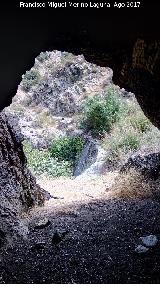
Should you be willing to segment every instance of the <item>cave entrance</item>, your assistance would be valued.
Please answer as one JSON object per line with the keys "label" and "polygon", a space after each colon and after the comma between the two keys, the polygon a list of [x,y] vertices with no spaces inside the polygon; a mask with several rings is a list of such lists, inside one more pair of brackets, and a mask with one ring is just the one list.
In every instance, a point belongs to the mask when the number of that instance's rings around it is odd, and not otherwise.
{"label": "cave entrance", "polygon": [[[159,131],[153,126],[143,113],[135,98],[134,94],[114,84],[112,80],[113,73],[112,69],[87,62],[82,54],[77,56],[71,53],[56,50],[48,52],[42,52],[36,57],[34,66],[22,76],[22,80],[11,105],[5,110],[12,124],[19,126],[19,132],[24,136],[23,147],[28,162],[28,166],[41,185],[49,187],[53,180],[57,180],[62,191],[64,180],[74,188],[73,180],[80,180],[88,178],[98,178],[103,179],[108,173],[114,179],[118,172],[132,157],[151,154],[160,150],[158,141],[160,137]],[[56,186],[55,187],[53,182],[54,191]]]}

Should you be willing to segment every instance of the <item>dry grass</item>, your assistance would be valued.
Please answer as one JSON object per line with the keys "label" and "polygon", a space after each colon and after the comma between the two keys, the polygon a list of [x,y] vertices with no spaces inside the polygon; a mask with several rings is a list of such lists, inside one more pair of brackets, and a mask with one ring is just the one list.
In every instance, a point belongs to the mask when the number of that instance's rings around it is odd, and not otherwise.
{"label": "dry grass", "polygon": [[146,198],[151,197],[154,195],[154,190],[156,190],[157,186],[153,182],[145,180],[144,176],[138,172],[136,172],[136,171],[132,169],[126,173],[120,174],[117,178],[114,185],[113,185],[111,193],[110,191],[110,196],[114,198],[121,198],[134,199],[139,198],[137,199],[142,199]]}

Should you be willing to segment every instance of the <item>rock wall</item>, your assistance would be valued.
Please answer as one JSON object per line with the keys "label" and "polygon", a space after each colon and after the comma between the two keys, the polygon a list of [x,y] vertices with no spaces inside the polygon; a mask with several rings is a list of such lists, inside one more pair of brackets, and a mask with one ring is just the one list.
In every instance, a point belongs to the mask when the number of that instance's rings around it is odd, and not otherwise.
{"label": "rock wall", "polygon": [[28,211],[28,209],[35,205],[40,205],[44,203],[45,197],[45,193],[36,183],[35,179],[27,168],[26,163],[26,158],[24,154],[23,149],[21,142],[21,137],[15,135],[13,128],[8,122],[6,117],[4,113],[1,113],[0,116],[0,247],[4,243],[8,235],[14,235],[14,233],[23,236],[27,233],[27,228],[23,223],[21,219],[23,213]]}
{"label": "rock wall", "polygon": [[155,126],[160,127],[160,115],[159,111],[160,107],[159,93],[160,87],[160,40],[150,40],[138,39],[133,46],[133,49],[131,57],[126,64],[124,62],[121,72],[120,80],[123,85],[128,84],[129,88],[133,90],[140,105],[142,109],[146,115],[151,121]]}
{"label": "rock wall", "polygon": [[160,105],[159,93],[160,87],[160,40],[150,40],[143,38],[138,38],[132,42],[132,44],[124,49],[118,48],[112,51],[105,51],[101,53],[97,51],[91,53],[89,49],[84,50],[84,54],[86,59],[90,62],[96,63],[101,66],[107,66],[113,69],[113,81],[115,84],[132,92],[135,94],[137,100],[145,114],[151,121],[155,126],[160,127],[160,111],[159,113]]}

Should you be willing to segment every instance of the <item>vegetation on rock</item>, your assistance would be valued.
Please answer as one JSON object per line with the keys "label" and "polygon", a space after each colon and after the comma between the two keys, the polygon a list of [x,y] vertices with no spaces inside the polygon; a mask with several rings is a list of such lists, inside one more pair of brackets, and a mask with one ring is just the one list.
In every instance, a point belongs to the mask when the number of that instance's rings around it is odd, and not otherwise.
{"label": "vegetation on rock", "polygon": [[30,69],[32,70],[26,71],[27,72],[23,75],[22,79],[23,78],[22,82],[22,86],[25,92],[26,90],[26,92],[30,91],[30,89],[40,81],[40,75],[38,71],[34,69]]}
{"label": "vegetation on rock", "polygon": [[110,131],[114,123],[118,121],[120,118],[122,110],[122,102],[121,104],[120,98],[117,93],[110,89],[104,97],[100,96],[95,96],[87,99],[85,103],[83,114],[83,121],[81,125],[83,129],[84,128],[88,131],[90,131],[93,136],[98,136],[102,135],[106,132]]}

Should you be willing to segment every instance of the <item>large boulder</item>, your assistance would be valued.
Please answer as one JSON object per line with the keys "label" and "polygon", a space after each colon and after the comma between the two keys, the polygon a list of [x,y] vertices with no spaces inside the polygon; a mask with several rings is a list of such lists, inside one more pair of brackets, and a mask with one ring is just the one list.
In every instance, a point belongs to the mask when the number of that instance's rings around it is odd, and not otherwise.
{"label": "large boulder", "polygon": [[150,153],[152,154],[144,155],[134,155],[134,156],[129,158],[127,162],[122,166],[120,172],[126,172],[131,169],[135,169],[135,170],[140,172],[141,173],[148,179],[148,178],[154,180],[158,179],[160,175],[160,153]]}
{"label": "large boulder", "polygon": [[8,123],[5,113],[1,113],[0,116],[0,201],[0,247],[4,244],[8,236],[18,235],[24,237],[27,233],[27,226],[25,226],[22,220],[22,214],[27,211],[32,207],[36,205],[42,205],[46,197],[45,193],[36,183],[36,181],[27,167],[27,161],[23,151],[23,148],[21,142],[21,136],[16,136],[12,125]]}

